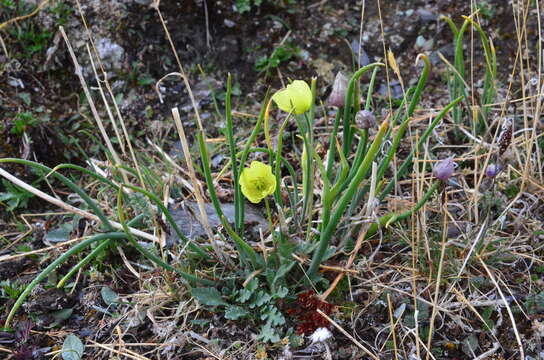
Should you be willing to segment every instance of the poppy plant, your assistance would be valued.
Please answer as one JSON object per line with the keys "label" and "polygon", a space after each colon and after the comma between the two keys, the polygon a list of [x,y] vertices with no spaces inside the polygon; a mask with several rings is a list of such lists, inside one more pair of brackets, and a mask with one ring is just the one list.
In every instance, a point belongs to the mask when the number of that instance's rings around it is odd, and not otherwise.
{"label": "poppy plant", "polygon": [[271,166],[258,161],[252,161],[249,168],[245,168],[241,173],[239,183],[240,181],[241,190],[245,197],[252,203],[258,203],[267,196],[273,194],[276,188],[276,179],[272,171]]}
{"label": "poppy plant", "polygon": [[295,80],[285,88],[276,92],[272,97],[272,99],[280,109],[286,112],[292,112],[298,115],[302,114],[309,110],[312,104],[312,93],[308,84],[302,80]]}

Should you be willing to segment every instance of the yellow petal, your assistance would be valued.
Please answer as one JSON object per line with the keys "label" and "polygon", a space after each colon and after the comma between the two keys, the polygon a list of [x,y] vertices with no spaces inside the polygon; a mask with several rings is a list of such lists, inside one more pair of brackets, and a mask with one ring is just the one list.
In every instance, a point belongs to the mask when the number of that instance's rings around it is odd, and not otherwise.
{"label": "yellow petal", "polygon": [[277,91],[272,97],[272,99],[280,109],[286,112],[293,112],[296,114],[300,114],[304,113],[310,109],[312,101],[312,95],[310,87],[305,81],[299,80],[295,80],[284,89]]}
{"label": "yellow petal", "polygon": [[272,97],[272,99],[280,109],[286,112],[291,112],[293,106],[292,105],[290,95],[288,89],[286,89],[288,88],[277,91]]}
{"label": "yellow petal", "polygon": [[245,168],[242,172],[239,179],[242,192],[246,198],[253,203],[258,203],[267,196],[273,194],[276,188],[276,179],[272,171],[271,166],[258,161],[252,161],[252,162],[249,168]]}
{"label": "yellow petal", "polygon": [[291,98],[293,102],[295,109],[295,114],[301,114],[309,110],[311,106],[312,99],[312,95],[311,90],[309,86],[305,81],[300,80],[296,80],[287,86],[287,88],[291,94]]}

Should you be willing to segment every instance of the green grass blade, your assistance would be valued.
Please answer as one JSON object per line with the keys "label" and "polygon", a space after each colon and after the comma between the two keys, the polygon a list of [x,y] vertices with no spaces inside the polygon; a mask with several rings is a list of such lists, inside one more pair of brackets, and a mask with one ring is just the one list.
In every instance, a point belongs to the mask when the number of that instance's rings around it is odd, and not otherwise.
{"label": "green grass blade", "polygon": [[112,232],[93,236],[80,242],[72,247],[46,267],[46,268],[27,285],[24,290],[19,296],[11,309],[5,322],[4,327],[8,328],[15,314],[26,298],[41,281],[48,277],[48,275],[71,256],[78,253],[95,242],[110,239],[121,239],[126,237],[126,233],[116,232]]}

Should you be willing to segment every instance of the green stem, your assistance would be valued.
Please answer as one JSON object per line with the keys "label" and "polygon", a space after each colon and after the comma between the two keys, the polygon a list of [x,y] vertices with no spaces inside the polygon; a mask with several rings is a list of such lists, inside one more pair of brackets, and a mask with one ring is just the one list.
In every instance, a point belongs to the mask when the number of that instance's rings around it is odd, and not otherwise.
{"label": "green stem", "polygon": [[[86,265],[94,258],[100,254],[100,252],[113,242],[113,239],[108,239],[100,243],[100,244],[94,249],[83,259],[70,269],[70,271],[57,283],[57,288],[62,288],[67,281],[80,269]],[[129,221],[127,225],[130,227],[139,222],[144,216],[143,214],[139,214],[139,215]]]}
{"label": "green stem", "polygon": [[335,158],[336,144],[336,139],[339,126],[341,118],[341,113],[343,110],[343,108],[339,108],[336,114],[332,132],[329,139],[329,145],[327,157],[327,167],[326,176],[328,176],[330,181],[334,181],[332,171],[334,163]]}
{"label": "green stem", "polygon": [[345,97],[344,111],[343,124],[343,151],[345,156],[347,157],[350,149],[353,136],[351,129],[353,116],[352,115],[352,105],[354,90],[355,84],[356,86],[358,80],[365,72],[378,66],[385,66],[381,63],[373,63],[363,67],[356,71],[350,80],[348,84],[348,88]]}
{"label": "green stem", "polygon": [[[349,183],[355,174],[356,169],[358,168],[366,152],[366,148],[368,140],[368,129],[363,129],[357,148],[355,156],[353,160],[351,168],[349,172],[348,178],[342,186],[342,189]],[[373,71],[369,85],[366,100],[365,106],[365,110],[370,111],[372,96],[374,90],[375,82],[377,74],[379,67],[375,67]]]}
{"label": "green stem", "polygon": [[396,173],[394,179],[391,181],[389,183],[379,196],[379,200],[382,201],[390,192],[397,181],[397,179],[401,178],[412,165],[412,160],[416,152],[421,151],[423,145],[434,129],[446,114],[464,98],[460,96],[449,104],[436,116],[420,138],[416,146],[412,150]]}
{"label": "green stem", "polygon": [[270,233],[273,238],[274,238],[274,229],[272,220],[270,207],[268,198],[266,197],[264,198],[265,202],[266,212],[269,228]]}
{"label": "green stem", "polygon": [[276,187],[274,197],[278,205],[283,209],[283,201],[281,195],[280,180],[281,182],[281,162],[282,156],[281,156],[283,144],[283,136],[284,130],[288,122],[290,116],[288,115],[280,127],[278,135],[278,139],[275,160],[275,165],[274,163],[275,169],[274,173],[276,180]]}
{"label": "green stem", "polygon": [[75,265],[70,270],[57,284],[57,288],[62,288],[69,279],[77,272],[83,267],[89,263],[92,259],[99,255],[101,251],[107,247],[113,242],[110,238],[100,243],[96,248],[95,248],[84,258]]}
{"label": "green stem", "polygon": [[313,279],[321,263],[330,242],[330,240],[346,208],[352,199],[354,194],[370,168],[371,164],[379,150],[382,144],[382,140],[388,127],[388,122],[384,121],[375,137],[375,138],[369,149],[354,178],[341,198],[337,207],[329,222],[323,231],[321,232],[319,244],[317,249],[313,256],[311,264],[307,274],[310,279]]}
{"label": "green stem", "polygon": [[243,199],[239,183],[238,167],[236,163],[236,155],[237,151],[236,144],[234,140],[232,115],[231,106],[231,96],[232,92],[231,79],[231,75],[229,72],[227,79],[227,87],[225,103],[226,132],[226,136],[228,141],[230,153],[231,162],[235,164],[232,168],[232,173],[234,189],[234,198],[235,220],[234,224],[236,232],[241,233],[244,221],[243,216]]}
{"label": "green stem", "polygon": [[377,68],[374,68],[373,73],[372,73],[369,85],[365,104],[365,110],[370,110],[371,103],[374,90],[377,73],[379,71],[379,67],[375,67]]}
{"label": "green stem", "polygon": [[371,224],[365,236],[365,239],[368,239],[374,235],[381,227],[388,226],[396,222],[407,218],[411,216],[422,208],[425,203],[429,200],[432,195],[440,185],[439,180],[430,187],[424,195],[412,209],[399,214],[390,213],[379,218],[377,222]]}

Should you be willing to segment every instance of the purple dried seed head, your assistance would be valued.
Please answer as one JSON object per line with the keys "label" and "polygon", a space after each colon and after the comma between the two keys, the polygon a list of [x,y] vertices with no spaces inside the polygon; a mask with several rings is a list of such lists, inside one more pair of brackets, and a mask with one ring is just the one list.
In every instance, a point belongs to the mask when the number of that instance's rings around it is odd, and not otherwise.
{"label": "purple dried seed head", "polygon": [[498,175],[502,169],[502,166],[499,164],[489,164],[487,168],[485,173],[488,177],[492,178]]}
{"label": "purple dried seed head", "polygon": [[355,119],[356,123],[360,128],[364,129],[368,129],[376,126],[376,118],[373,113],[373,112],[366,110],[361,110],[357,112]]}
{"label": "purple dried seed head", "polygon": [[334,81],[332,90],[330,94],[327,102],[329,106],[343,107],[345,103],[345,98],[348,86],[349,80],[342,72],[338,72]]}
{"label": "purple dried seed head", "polygon": [[445,159],[438,162],[434,167],[433,171],[433,175],[438,179],[442,181],[447,181],[453,174],[456,165],[454,161],[453,162],[453,157],[449,157]]}

